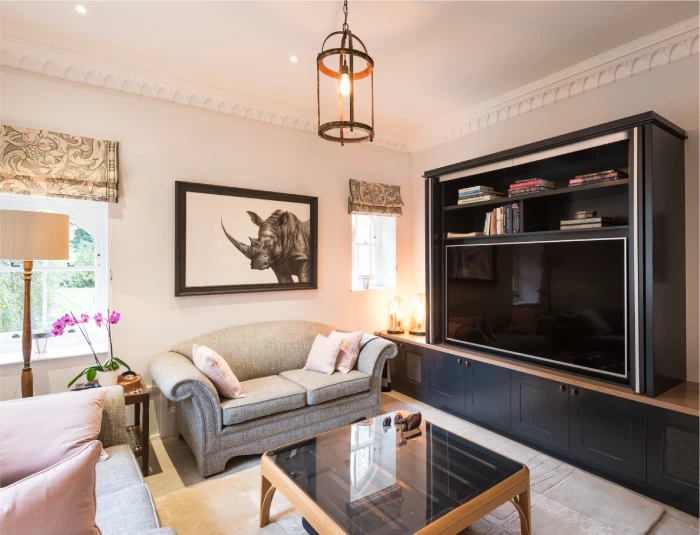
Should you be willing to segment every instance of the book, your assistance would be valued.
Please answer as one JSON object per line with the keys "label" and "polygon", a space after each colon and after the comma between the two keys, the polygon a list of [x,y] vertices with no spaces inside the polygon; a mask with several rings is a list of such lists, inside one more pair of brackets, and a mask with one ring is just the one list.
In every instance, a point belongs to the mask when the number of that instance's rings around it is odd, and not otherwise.
{"label": "book", "polygon": [[547,191],[551,191],[555,188],[551,188],[543,186],[530,186],[532,187],[527,187],[515,189],[509,191],[508,196],[511,197],[520,195],[524,195],[532,193],[537,193]]}
{"label": "book", "polygon": [[505,233],[508,234],[512,234],[513,230],[512,223],[512,205],[507,205],[505,208]]}
{"label": "book", "polygon": [[613,226],[609,223],[604,223],[583,223],[575,225],[570,225],[560,226],[560,230],[586,229],[587,228],[597,228],[608,227]]}
{"label": "book", "polygon": [[497,199],[502,196],[496,195],[485,195],[483,196],[471,197],[459,199],[457,205],[461,205],[474,203]]}
{"label": "book", "polygon": [[568,220],[561,220],[560,223],[562,226],[571,225],[576,225],[590,223],[612,223],[612,219],[609,217],[589,217],[591,218]]}
{"label": "book", "polygon": [[491,210],[490,222],[490,226],[489,235],[495,235],[497,232],[497,215],[495,211],[496,210],[492,211]]}
{"label": "book", "polygon": [[579,211],[575,212],[575,219],[582,219],[592,217],[596,217],[598,213],[594,210],[585,210],[583,211]]}
{"label": "book", "polygon": [[628,174],[623,171],[612,169],[608,170],[600,171],[597,172],[579,175],[576,175],[574,178],[578,179],[581,178],[583,179],[588,178],[615,173],[622,178],[627,178]]}
{"label": "book", "polygon": [[503,212],[502,207],[500,207],[496,209],[497,217],[496,234],[498,235],[503,234]]}
{"label": "book", "polygon": [[484,234],[484,235],[488,235],[490,231],[490,222],[491,212],[489,212],[485,214]]}
{"label": "book", "polygon": [[575,185],[595,183],[596,182],[611,180],[615,180],[619,178],[625,178],[620,176],[617,172],[610,173],[598,175],[587,177],[577,177],[573,179],[569,180],[569,186]]}
{"label": "book", "polygon": [[514,183],[510,184],[509,189],[517,189],[525,187],[536,186],[542,186],[552,188],[554,188],[554,183],[551,181],[538,178],[533,179],[526,179],[518,181]]}
{"label": "book", "polygon": [[493,191],[494,190],[472,190],[474,191],[466,192],[461,192],[458,194],[458,198],[461,198],[475,196],[488,194],[501,195],[501,193]]}
{"label": "book", "polygon": [[466,188],[459,189],[458,192],[460,194],[468,193],[478,191],[493,191],[493,187],[479,185],[478,186],[474,186]]}
{"label": "book", "polygon": [[515,203],[512,205],[513,213],[513,233],[519,233],[520,231],[520,209],[519,204]]}
{"label": "book", "polygon": [[469,237],[482,236],[483,232],[458,233],[456,233],[448,232],[447,234],[447,238],[464,238]]}

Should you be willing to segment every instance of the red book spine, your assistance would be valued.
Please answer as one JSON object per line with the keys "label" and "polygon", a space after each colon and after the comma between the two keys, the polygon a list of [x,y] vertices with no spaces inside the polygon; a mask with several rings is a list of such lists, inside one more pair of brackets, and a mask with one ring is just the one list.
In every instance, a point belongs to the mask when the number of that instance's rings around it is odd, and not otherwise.
{"label": "red book spine", "polygon": [[516,189],[533,186],[537,186],[540,185],[540,179],[534,179],[528,181],[514,183],[509,186],[509,189]]}

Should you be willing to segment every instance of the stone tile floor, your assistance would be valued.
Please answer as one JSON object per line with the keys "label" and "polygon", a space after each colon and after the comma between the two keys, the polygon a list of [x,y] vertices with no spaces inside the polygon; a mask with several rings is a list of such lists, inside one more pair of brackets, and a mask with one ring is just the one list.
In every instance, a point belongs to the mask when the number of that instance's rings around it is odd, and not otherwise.
{"label": "stone tile floor", "polygon": [[[384,411],[421,411],[425,419],[468,439],[526,464],[531,472],[533,534],[539,535],[698,535],[698,519],[587,473],[501,436],[397,393],[383,394],[382,407]],[[198,474],[194,457],[186,444],[176,437],[152,441],[152,474],[146,480],[151,491],[163,525],[175,528],[180,535],[245,535],[258,533],[276,535],[307,535],[301,525],[301,518],[288,501],[278,492],[273,499],[270,525],[263,529],[258,528],[259,490],[260,482],[259,455],[231,459],[223,473],[204,479]],[[520,533],[518,514],[511,504],[505,504],[472,525],[464,535],[515,535]]]}

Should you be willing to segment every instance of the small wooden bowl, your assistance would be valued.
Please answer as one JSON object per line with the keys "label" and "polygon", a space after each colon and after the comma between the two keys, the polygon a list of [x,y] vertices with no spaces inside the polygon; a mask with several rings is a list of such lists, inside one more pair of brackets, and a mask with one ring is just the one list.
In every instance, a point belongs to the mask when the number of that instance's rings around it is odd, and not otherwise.
{"label": "small wooden bowl", "polygon": [[139,389],[140,388],[141,376],[139,375],[134,375],[126,377],[120,375],[118,378],[118,385],[121,385],[123,388],[125,393],[129,393]]}

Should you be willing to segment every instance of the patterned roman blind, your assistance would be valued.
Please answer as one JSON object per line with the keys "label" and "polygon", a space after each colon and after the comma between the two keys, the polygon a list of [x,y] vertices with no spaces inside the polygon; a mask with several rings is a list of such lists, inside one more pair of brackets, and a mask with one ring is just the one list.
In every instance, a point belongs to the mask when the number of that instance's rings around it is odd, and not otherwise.
{"label": "patterned roman blind", "polygon": [[0,130],[0,192],[20,194],[81,199],[116,203],[118,199],[118,142],[108,141],[41,130],[1,125]]}
{"label": "patterned roman blind", "polygon": [[349,214],[360,214],[398,217],[402,215],[402,209],[403,203],[401,197],[400,186],[369,182],[350,179],[349,184],[350,188],[349,205]]}

